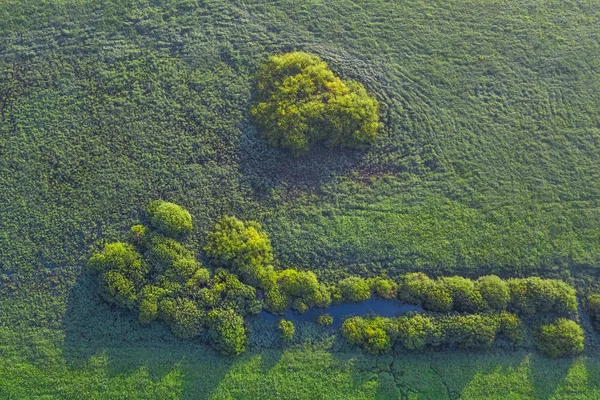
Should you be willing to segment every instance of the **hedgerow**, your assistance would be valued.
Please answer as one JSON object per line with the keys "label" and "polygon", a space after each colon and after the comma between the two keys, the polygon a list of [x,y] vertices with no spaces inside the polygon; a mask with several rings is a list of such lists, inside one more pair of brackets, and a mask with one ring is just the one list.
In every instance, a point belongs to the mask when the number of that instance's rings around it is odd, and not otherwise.
{"label": "hedgerow", "polygon": [[562,318],[560,318],[549,324],[540,326],[536,330],[534,335],[536,347],[543,353],[551,357],[563,357],[575,355],[581,353],[584,349],[584,338],[583,329],[575,321]]}

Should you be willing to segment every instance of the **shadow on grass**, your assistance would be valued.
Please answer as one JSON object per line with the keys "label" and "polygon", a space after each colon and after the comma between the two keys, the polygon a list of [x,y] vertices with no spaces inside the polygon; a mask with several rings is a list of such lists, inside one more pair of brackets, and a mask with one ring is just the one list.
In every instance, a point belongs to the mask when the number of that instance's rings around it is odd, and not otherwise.
{"label": "shadow on grass", "polygon": [[107,375],[111,377],[129,374],[141,368],[146,369],[153,378],[163,377],[176,368],[181,372],[182,387],[185,398],[206,398],[220,382],[230,369],[236,358],[221,355],[202,343],[200,339],[182,340],[175,338],[166,327],[157,322],[147,326],[142,325],[132,312],[110,306],[99,296],[96,277],[86,273],[82,273],[69,293],[67,311],[64,321],[64,333],[63,356],[69,366],[75,368],[84,368],[92,357],[102,355],[107,358]]}
{"label": "shadow on grass", "polygon": [[297,191],[317,191],[323,185],[339,176],[347,173],[358,165],[366,150],[362,150],[338,148],[328,148],[321,144],[315,145],[304,155],[296,157],[284,149],[272,148],[265,143],[259,136],[255,128],[248,121],[241,139],[241,157],[240,164],[242,172],[254,191],[256,198],[262,199],[276,189],[293,193]]}

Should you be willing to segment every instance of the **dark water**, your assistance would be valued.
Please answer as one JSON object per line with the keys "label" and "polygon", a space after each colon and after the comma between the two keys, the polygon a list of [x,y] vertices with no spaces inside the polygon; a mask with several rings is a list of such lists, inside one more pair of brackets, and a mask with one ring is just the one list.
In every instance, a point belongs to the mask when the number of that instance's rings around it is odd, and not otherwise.
{"label": "dark water", "polygon": [[358,303],[346,303],[337,305],[333,305],[327,308],[312,308],[308,310],[303,314],[290,311],[282,315],[274,315],[264,311],[259,314],[257,318],[265,320],[279,321],[281,318],[295,322],[303,321],[314,322],[316,323],[319,316],[326,313],[330,314],[334,319],[333,326],[341,326],[342,322],[346,319],[353,316],[364,316],[375,315],[385,317],[395,317],[400,316],[412,311],[423,311],[420,306],[405,304],[395,300],[385,300],[373,298],[366,301]]}

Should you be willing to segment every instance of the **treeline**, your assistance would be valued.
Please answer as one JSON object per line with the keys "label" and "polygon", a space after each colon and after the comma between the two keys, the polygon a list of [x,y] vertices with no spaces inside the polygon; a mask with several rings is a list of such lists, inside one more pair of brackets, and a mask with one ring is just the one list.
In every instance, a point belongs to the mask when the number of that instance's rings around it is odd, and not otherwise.
{"label": "treeline", "polygon": [[[536,277],[503,280],[496,276],[485,276],[475,280],[455,276],[433,279],[421,273],[405,274],[395,281],[385,277],[366,278],[351,276],[334,283],[321,283],[314,273],[290,268],[279,270],[274,267],[274,257],[270,240],[258,222],[243,222],[234,217],[222,217],[210,233],[204,251],[211,261],[212,270],[203,267],[194,254],[181,241],[193,228],[191,215],[178,205],[158,199],[147,207],[147,225],[136,225],[131,228],[129,242],[106,243],[103,250],[92,255],[88,263],[89,269],[99,275],[100,293],[107,301],[136,312],[140,321],[147,324],[157,320],[164,322],[177,337],[184,338],[196,336],[203,332],[213,346],[224,353],[239,354],[245,350],[247,330],[243,317],[258,314],[264,309],[274,314],[282,314],[291,308],[301,313],[312,307],[326,308],[333,303],[365,301],[374,295],[386,299],[397,298],[404,302],[421,305],[425,311],[444,313],[453,312],[474,314],[470,316],[418,317],[403,318],[396,320],[355,318],[344,323],[344,336],[371,351],[382,352],[398,341],[409,349],[446,346],[479,348],[494,341],[492,337],[499,334],[518,344],[520,323],[516,315],[529,316],[538,313],[551,313],[561,317],[574,317],[577,313],[576,290],[562,281],[541,279]],[[408,338],[402,329],[414,330],[423,324],[429,327],[422,346],[409,345],[416,338]],[[325,325],[332,323],[331,316],[325,315],[318,321]],[[285,337],[292,337],[290,325],[284,322]],[[468,335],[480,336],[472,345]]]}
{"label": "treeline", "polygon": [[[523,327],[520,319],[516,315],[504,311],[499,313],[433,316],[418,314],[393,318],[374,317],[365,319],[360,317],[355,317],[345,320],[342,326],[342,334],[349,342],[360,346],[372,354],[389,353],[395,345],[401,345],[404,349],[420,351],[429,348],[443,349],[456,348],[469,350],[490,348],[498,338],[502,338],[514,346],[520,345],[523,340]],[[551,322],[534,327],[534,338],[536,346],[542,353],[552,357],[563,357],[577,354],[584,350],[584,338],[583,329],[574,321],[563,318],[559,318]]]}

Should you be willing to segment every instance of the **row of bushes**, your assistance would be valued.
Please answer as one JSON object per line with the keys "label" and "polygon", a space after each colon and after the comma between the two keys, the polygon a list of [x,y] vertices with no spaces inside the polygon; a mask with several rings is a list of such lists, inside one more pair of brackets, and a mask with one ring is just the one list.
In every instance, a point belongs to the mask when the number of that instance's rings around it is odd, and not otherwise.
{"label": "row of bushes", "polygon": [[455,276],[432,279],[422,273],[409,273],[400,278],[398,290],[398,298],[409,303],[420,304],[424,309],[439,312],[453,311],[474,313],[479,312],[497,312],[507,310],[522,315],[530,315],[549,312],[564,316],[576,314],[577,310],[577,301],[575,288],[559,280],[543,279],[538,277],[502,279],[493,275],[481,277],[476,280]]}
{"label": "row of bushes", "polygon": [[[503,311],[495,314],[454,315],[435,317],[418,314],[396,318],[375,317],[366,319],[355,317],[345,320],[342,326],[342,334],[349,342],[360,346],[372,354],[388,353],[396,343],[409,350],[423,350],[428,347],[435,348],[489,349],[498,337],[502,338],[516,346],[523,341],[523,330],[521,322],[517,316]],[[582,352],[584,348],[584,339],[583,330],[575,321],[560,318],[550,323],[536,327],[534,333],[536,347],[543,353],[551,357],[562,357],[574,355]]]}
{"label": "row of bushes", "polygon": [[520,344],[523,338],[523,334],[520,320],[516,315],[505,312],[496,314],[486,314],[454,315],[437,317],[418,314],[396,318],[390,318],[376,317],[365,319],[361,317],[355,317],[345,320],[342,326],[342,334],[351,343],[359,345],[371,353],[378,354],[389,352],[394,344],[398,343],[408,350],[422,350],[427,347],[446,348],[481,349],[489,348],[499,335],[515,345]]}

